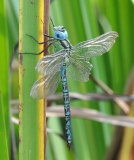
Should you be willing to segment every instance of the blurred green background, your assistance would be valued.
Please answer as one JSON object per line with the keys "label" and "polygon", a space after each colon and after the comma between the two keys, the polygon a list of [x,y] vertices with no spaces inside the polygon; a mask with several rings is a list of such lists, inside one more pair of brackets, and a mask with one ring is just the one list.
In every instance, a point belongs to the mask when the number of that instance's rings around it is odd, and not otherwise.
{"label": "blurred green background", "polygon": [[[82,41],[94,38],[108,31],[117,31],[120,37],[116,39],[116,42],[110,52],[105,54],[102,56],[91,59],[93,66],[91,73],[95,78],[101,81],[111,88],[116,94],[124,94],[127,82],[130,74],[133,67],[134,59],[134,3],[130,0],[110,0],[112,1],[104,0],[52,0],[50,8],[50,15],[53,21],[56,26],[63,25],[67,30],[69,35],[69,39],[72,45],[74,45]],[[52,133],[48,133],[47,150],[47,159],[52,160],[66,159],[73,160],[104,160],[108,149],[109,148],[114,131],[114,126],[106,123],[102,123],[90,120],[72,117],[73,150],[69,151],[64,141],[58,136]],[[19,1],[9,0],[5,0],[2,7],[5,8],[0,10],[1,16],[1,21],[0,26],[2,28],[6,28],[7,33],[3,35],[2,29],[0,32],[0,41],[5,47],[0,47],[1,55],[0,53],[2,63],[0,65],[1,77],[8,77],[9,82],[6,82],[0,78],[0,93],[8,95],[7,100],[3,98],[0,102],[0,105],[3,104],[1,101],[6,101],[11,100],[18,99],[18,51],[15,50],[18,45],[19,8]],[[72,107],[83,108],[91,108],[109,115],[117,115],[121,113],[119,107],[113,102],[74,100],[70,102]],[[99,93],[103,93],[103,90],[91,80],[85,83],[78,82],[68,79],[69,92],[88,93],[96,92]],[[48,128],[50,128],[58,133],[64,134],[64,118],[48,118]],[[15,139],[15,154],[18,155],[18,124],[13,124],[13,136]],[[58,104],[63,105],[63,101],[57,103],[55,102],[51,103],[54,105]],[[60,83],[57,92],[62,92]],[[52,35],[52,26],[50,22],[50,35]],[[6,116],[5,120],[9,121],[8,116]],[[3,37],[6,42],[4,44],[3,43]],[[9,104],[5,104],[6,107],[8,108]],[[18,114],[14,114],[15,117],[18,117]],[[6,130],[9,134],[9,129]],[[36,0],[32,1],[36,3]],[[9,127],[8,123],[7,127]]]}

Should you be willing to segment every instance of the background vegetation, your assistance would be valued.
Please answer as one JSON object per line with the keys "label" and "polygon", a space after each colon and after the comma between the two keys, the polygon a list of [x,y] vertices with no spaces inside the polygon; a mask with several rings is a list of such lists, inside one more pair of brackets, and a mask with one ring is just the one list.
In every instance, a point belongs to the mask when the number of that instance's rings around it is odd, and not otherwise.
{"label": "background vegetation", "polygon": [[[119,36],[116,40],[116,42],[110,52],[105,54],[102,56],[91,59],[93,66],[91,73],[95,78],[110,88],[107,92],[119,94],[126,94],[131,95],[134,91],[133,79],[134,75],[133,69],[134,57],[134,49],[133,45],[134,39],[134,6],[132,0],[113,0],[109,1],[105,0],[59,0],[52,0],[50,7],[50,15],[56,26],[61,25],[65,26],[68,32],[70,42],[74,45],[82,41],[94,38],[108,31],[112,30],[118,32]],[[66,143],[59,134],[64,135],[64,118],[56,117],[48,117],[47,126],[52,132],[48,132],[47,149],[46,158],[50,160],[68,159],[71,160],[77,159],[78,160],[105,160],[103,159],[112,160],[118,159],[121,160],[132,160],[134,157],[133,153],[134,139],[134,132],[133,128],[117,128],[114,135],[115,127],[113,124],[104,123],[99,122],[87,119],[72,116],[72,123],[73,145],[71,151],[68,150]],[[1,15],[0,22],[1,29],[0,30],[0,43],[1,41],[0,54],[1,59],[0,68],[0,110],[1,116],[0,125],[1,123],[0,132],[4,135],[0,140],[0,154],[5,152],[2,160],[7,160],[11,149],[12,155],[12,159],[18,159],[18,149],[19,145],[18,130],[18,110],[15,108],[18,103],[18,46],[19,2],[11,0],[5,1],[1,4],[0,15]],[[71,100],[71,107],[78,108],[94,109],[108,115],[115,115],[124,114],[117,104],[112,101],[80,100]],[[102,86],[95,83],[92,79],[85,83],[78,82],[68,79],[69,83],[68,85],[70,92],[85,93],[104,93]],[[62,99],[54,101],[49,100],[49,105],[53,106],[53,108],[57,105],[63,105]],[[129,102],[130,110],[129,116],[134,117],[133,105]],[[38,16],[33,6],[30,10],[34,13],[32,19],[36,19]],[[10,122],[8,117],[9,111],[9,101],[11,108],[11,113]],[[60,83],[56,92],[62,92]],[[50,35],[52,35],[52,25],[50,22]],[[34,6],[39,1],[33,0]],[[34,24],[28,26],[34,28]],[[10,126],[10,136],[9,135],[9,124]],[[10,147],[10,138],[12,143]],[[37,30],[35,34],[39,34]],[[29,95],[28,91],[25,95]],[[101,118],[96,120],[101,121]],[[4,151],[2,146],[5,146]],[[26,15],[28,17],[30,13]]]}

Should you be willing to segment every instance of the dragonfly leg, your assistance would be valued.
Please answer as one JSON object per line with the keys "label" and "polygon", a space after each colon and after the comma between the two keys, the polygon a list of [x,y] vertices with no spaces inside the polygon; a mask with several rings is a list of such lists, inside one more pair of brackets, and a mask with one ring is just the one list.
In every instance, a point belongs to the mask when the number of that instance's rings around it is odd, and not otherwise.
{"label": "dragonfly leg", "polygon": [[53,37],[46,34],[43,35],[50,38],[51,38],[55,39]]}
{"label": "dragonfly leg", "polygon": [[18,54],[30,54],[35,55],[39,55],[44,52],[46,52],[44,51],[54,43],[56,42],[51,42],[45,49],[38,53],[32,53],[28,52],[20,53]]}
{"label": "dragonfly leg", "polygon": [[49,39],[43,42],[38,42],[33,36],[26,34],[28,36],[32,38],[35,42],[39,44],[43,44],[50,41],[53,41],[54,39],[52,36],[51,39]]}

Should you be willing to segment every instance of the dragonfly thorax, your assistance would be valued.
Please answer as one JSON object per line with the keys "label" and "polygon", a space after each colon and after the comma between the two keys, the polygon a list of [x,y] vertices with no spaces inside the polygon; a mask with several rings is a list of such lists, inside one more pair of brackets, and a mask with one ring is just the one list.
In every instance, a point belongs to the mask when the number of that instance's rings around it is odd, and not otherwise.
{"label": "dragonfly thorax", "polygon": [[65,28],[63,27],[65,26],[56,26],[58,27],[54,27],[54,38],[60,40],[64,40],[68,38],[68,34]]}

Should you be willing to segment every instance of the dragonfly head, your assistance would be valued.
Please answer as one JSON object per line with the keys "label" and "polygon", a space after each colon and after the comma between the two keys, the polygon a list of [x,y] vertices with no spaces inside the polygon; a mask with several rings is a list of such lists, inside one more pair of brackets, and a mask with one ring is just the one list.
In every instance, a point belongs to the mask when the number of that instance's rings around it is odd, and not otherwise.
{"label": "dragonfly head", "polygon": [[64,40],[68,38],[68,34],[65,28],[63,27],[65,26],[60,26],[52,28],[54,29],[54,38],[60,40]]}

